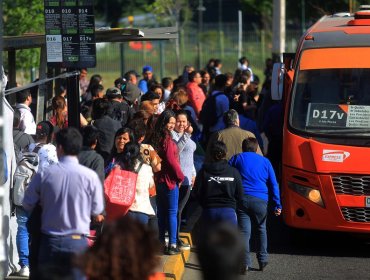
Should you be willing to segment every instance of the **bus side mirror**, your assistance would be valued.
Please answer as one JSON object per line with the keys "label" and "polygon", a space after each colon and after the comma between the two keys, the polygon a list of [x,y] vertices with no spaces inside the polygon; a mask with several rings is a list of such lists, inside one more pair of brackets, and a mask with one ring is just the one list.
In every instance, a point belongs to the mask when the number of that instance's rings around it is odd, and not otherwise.
{"label": "bus side mirror", "polygon": [[272,76],[271,87],[271,96],[272,100],[282,100],[283,91],[284,87],[283,87],[285,75],[285,65],[282,63],[275,63],[273,66]]}

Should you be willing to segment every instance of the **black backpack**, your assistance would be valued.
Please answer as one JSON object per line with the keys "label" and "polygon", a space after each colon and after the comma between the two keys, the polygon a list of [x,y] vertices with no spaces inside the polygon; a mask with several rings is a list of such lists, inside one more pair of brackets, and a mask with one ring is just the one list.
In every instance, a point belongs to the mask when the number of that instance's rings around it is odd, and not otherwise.
{"label": "black backpack", "polygon": [[203,127],[208,128],[216,124],[217,120],[220,116],[217,115],[216,104],[216,97],[225,93],[221,92],[217,92],[217,93],[210,95],[204,102],[201,110],[199,115],[199,119],[202,124],[203,124]]}
{"label": "black backpack", "polygon": [[110,110],[109,115],[111,118],[120,122],[121,122],[122,126],[124,126],[130,121],[132,112],[130,106],[125,102],[117,103],[119,102],[112,102],[112,105]]}

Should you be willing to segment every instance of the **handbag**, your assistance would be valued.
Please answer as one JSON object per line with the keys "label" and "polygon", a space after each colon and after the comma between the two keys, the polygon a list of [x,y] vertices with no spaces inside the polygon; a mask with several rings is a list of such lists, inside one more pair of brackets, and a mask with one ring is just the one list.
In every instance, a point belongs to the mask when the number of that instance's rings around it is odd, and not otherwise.
{"label": "handbag", "polygon": [[125,215],[128,211],[135,199],[136,189],[136,185],[138,173],[142,165],[142,161],[135,172],[124,170],[118,165],[113,168],[104,182],[104,190],[106,202],[106,220],[109,221],[114,220]]}

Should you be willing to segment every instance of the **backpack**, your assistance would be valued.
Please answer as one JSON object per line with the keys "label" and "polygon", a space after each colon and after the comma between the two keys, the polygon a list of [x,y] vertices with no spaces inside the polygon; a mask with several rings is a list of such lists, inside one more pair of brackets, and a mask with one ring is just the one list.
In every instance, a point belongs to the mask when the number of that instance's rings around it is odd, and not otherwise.
{"label": "backpack", "polygon": [[130,118],[131,109],[129,105],[125,102],[120,103],[116,102],[112,102],[111,110],[109,114],[109,116],[113,119],[118,121],[121,122],[122,126],[125,126],[128,122]]}
{"label": "backpack", "polygon": [[134,201],[136,192],[136,185],[138,173],[143,163],[141,161],[139,165],[135,172],[121,169],[119,165],[117,165],[113,168],[104,182],[104,191],[106,202],[106,220],[109,221],[114,220],[125,215],[128,211]]}
{"label": "backpack", "polygon": [[218,92],[214,94],[209,96],[204,102],[202,106],[202,108],[199,115],[199,119],[201,123],[202,123],[204,127],[208,128],[216,124],[219,116],[217,114],[216,105],[216,101],[217,101],[216,97],[222,94],[225,94],[222,92]]}
{"label": "backpack", "polygon": [[31,180],[36,173],[38,169],[39,163],[39,159],[38,152],[43,145],[44,144],[38,144],[32,152],[23,152],[15,170],[13,182],[13,191],[12,195],[13,203],[18,206],[22,206],[24,195],[26,191]]}
{"label": "backpack", "polygon": [[14,136],[13,140],[14,144],[14,148],[16,160],[17,163],[21,160],[22,156],[22,148],[17,144],[22,137],[23,137],[25,133],[21,131],[17,131],[19,132]]}

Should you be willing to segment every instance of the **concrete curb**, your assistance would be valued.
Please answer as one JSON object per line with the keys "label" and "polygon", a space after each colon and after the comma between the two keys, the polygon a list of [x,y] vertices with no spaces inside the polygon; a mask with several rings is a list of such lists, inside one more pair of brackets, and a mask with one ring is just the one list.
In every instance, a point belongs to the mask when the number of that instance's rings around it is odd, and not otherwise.
{"label": "concrete curb", "polygon": [[[163,256],[163,271],[165,274],[165,279],[168,280],[178,280],[182,279],[183,274],[185,270],[185,265],[188,260],[189,260],[190,254],[190,250],[185,250],[180,254],[172,256]],[[190,233],[180,233],[180,238],[184,243],[189,244],[193,247],[191,235]]]}

